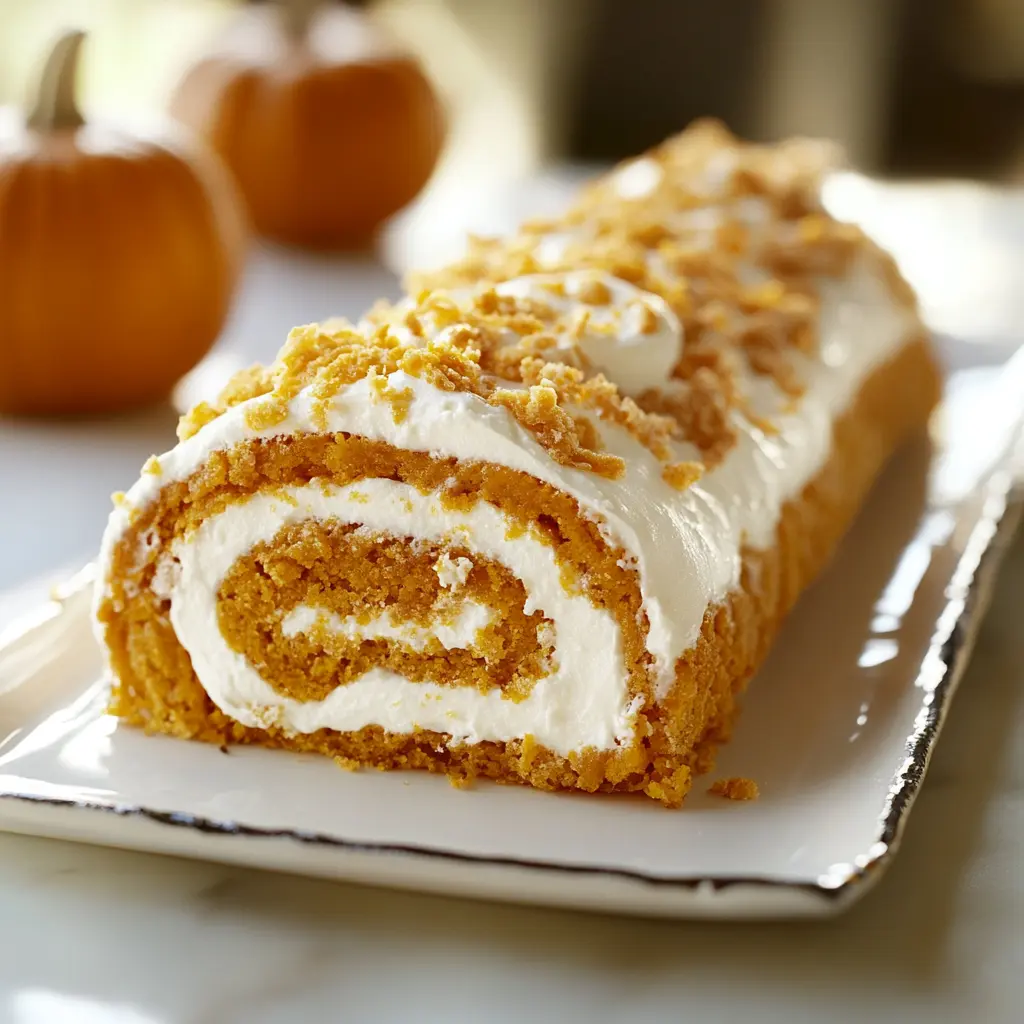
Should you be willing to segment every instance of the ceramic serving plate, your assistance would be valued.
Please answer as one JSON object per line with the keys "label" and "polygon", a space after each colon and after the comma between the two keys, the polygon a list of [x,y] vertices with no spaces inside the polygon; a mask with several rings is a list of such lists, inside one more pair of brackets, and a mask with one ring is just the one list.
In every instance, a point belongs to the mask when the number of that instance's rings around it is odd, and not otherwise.
{"label": "ceramic serving plate", "polygon": [[[787,625],[769,662],[751,685],[738,728],[713,775],[699,782],[683,811],[669,811],[643,798],[549,794],[488,784],[458,791],[438,776],[342,771],[326,759],[253,749],[221,749],[137,732],[106,716],[100,657],[89,625],[89,569],[62,589],[0,644],[0,829],[385,885],[496,899],[681,917],[826,916],[849,906],[877,879],[893,855],[967,657],[1000,557],[1018,518],[1013,488],[1019,417],[1024,405],[1024,360],[1017,357],[1002,365],[970,366],[972,347],[945,343],[949,389],[932,437],[901,453],[884,475],[825,577],[806,595]],[[708,782],[730,774],[753,777],[762,789],[757,803],[730,803],[706,794]]]}

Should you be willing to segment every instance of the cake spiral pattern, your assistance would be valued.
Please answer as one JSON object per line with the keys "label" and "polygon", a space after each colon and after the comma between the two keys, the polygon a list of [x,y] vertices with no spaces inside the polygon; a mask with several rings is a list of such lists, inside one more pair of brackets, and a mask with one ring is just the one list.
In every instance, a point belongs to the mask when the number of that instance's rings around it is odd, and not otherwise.
{"label": "cake spiral pattern", "polygon": [[344,763],[440,770],[459,780],[479,775],[551,789],[638,791],[675,807],[728,733],[737,695],[765,656],[789,607],[824,564],[890,451],[928,417],[938,382],[912,295],[890,259],[853,227],[833,221],[820,206],[823,147],[798,141],[767,149],[740,144],[717,125],[701,124],[591,185],[562,219],[528,224],[511,240],[475,240],[461,262],[411,282],[407,299],[373,309],[361,323],[297,327],[274,364],[238,375],[214,405],[200,405],[183,419],[176,448],[146,464],[139,482],[117,500],[104,541],[95,616],[114,680],[112,711],[134,724],[184,737],[319,751]]}

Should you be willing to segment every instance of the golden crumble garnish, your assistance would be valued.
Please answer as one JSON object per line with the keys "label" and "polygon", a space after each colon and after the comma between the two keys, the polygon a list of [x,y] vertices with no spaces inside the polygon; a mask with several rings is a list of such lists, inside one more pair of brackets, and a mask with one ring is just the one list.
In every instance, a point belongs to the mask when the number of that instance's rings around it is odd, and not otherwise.
{"label": "golden crumble garnish", "polygon": [[414,312],[409,312],[406,316],[404,322],[406,326],[414,337],[424,337],[423,325],[419,317]]}
{"label": "golden crumble garnish", "polygon": [[648,335],[656,332],[658,325],[658,316],[654,310],[648,302],[640,301],[636,304],[639,311],[637,327],[640,334]]}
{"label": "golden crumble garnish", "polygon": [[582,415],[572,415],[580,445],[585,448],[595,452],[601,451],[604,446],[599,433],[591,420]]}
{"label": "golden crumble garnish", "polygon": [[578,309],[571,316],[568,323],[568,333],[570,337],[579,342],[586,335],[592,314],[591,309]]}
{"label": "golden crumble garnish", "polygon": [[[398,307],[378,303],[360,331],[341,321],[295,329],[275,364],[238,373],[214,403],[200,403],[180,421],[179,437],[189,437],[232,406],[247,401],[246,421],[256,430],[282,423],[297,392],[310,386],[314,424],[325,430],[331,402],[342,388],[372,374],[384,379],[399,369],[444,391],[469,393],[508,411],[558,462],[611,476],[622,472],[614,458],[594,447],[574,408],[625,428],[664,461],[669,461],[668,438],[677,436],[697,446],[708,469],[720,462],[737,440],[731,414],[748,414],[739,382],[747,371],[768,377],[794,402],[803,392],[799,357],[816,355],[819,307],[815,281],[844,273],[854,258],[866,260],[885,278],[897,300],[912,308],[916,300],[892,260],[855,226],[835,221],[820,204],[820,179],[832,156],[819,144],[800,139],[770,147],[740,143],[718,122],[702,121],[643,157],[657,169],[646,192],[622,196],[615,172],[592,183],[563,216],[529,222],[512,239],[471,238],[463,260],[410,281],[410,299]],[[599,313],[615,298],[604,273],[662,298],[681,321],[684,344],[671,384],[630,399],[597,372],[586,354],[586,338],[619,331],[622,310]],[[496,284],[540,272],[540,289],[552,299],[504,295]],[[581,308],[565,310],[567,291],[559,273],[594,271],[575,293]],[[639,333],[654,334],[659,322],[655,308],[642,300],[636,313]],[[409,409],[404,391],[391,398],[374,382],[400,422]]]}
{"label": "golden crumble garnish", "polygon": [[778,307],[782,302],[786,294],[785,286],[778,279],[771,279],[759,285],[741,290],[738,297],[740,302],[745,306],[755,309],[773,309]]}
{"label": "golden crumble garnish", "polygon": [[608,305],[612,299],[612,293],[606,283],[596,278],[592,278],[583,282],[577,292],[577,296],[580,301],[592,306],[601,306]]}
{"label": "golden crumble garnish", "polygon": [[217,418],[226,410],[226,406],[222,408],[218,408],[202,400],[194,406],[180,418],[177,426],[176,433],[179,441],[187,440],[205,426]]}
{"label": "golden crumble garnish", "polygon": [[718,246],[728,253],[738,255],[745,252],[748,244],[749,232],[746,226],[737,220],[729,220],[719,225],[716,230],[716,242]]}
{"label": "golden crumble garnish", "polygon": [[376,368],[372,368],[367,378],[370,393],[379,400],[387,402],[390,406],[394,423],[399,424],[405,420],[414,397],[412,387],[396,388],[391,386],[389,378],[380,373]]}
{"label": "golden crumble garnish", "polygon": [[643,410],[633,399],[619,395],[616,387],[601,374],[584,381],[579,387],[580,398],[587,407],[595,409],[600,417],[623,427],[658,458],[665,461],[670,457],[669,441],[676,427],[671,418]]}
{"label": "golden crumble garnish", "polygon": [[665,421],[672,424],[679,435],[700,449],[703,463],[708,470],[718,465],[736,442],[736,429],[731,420],[730,413],[737,403],[729,390],[727,377],[720,376],[712,366],[698,365],[691,368],[685,381],[673,389],[647,391],[638,397],[638,403],[647,413],[661,415]]}
{"label": "golden crumble garnish", "polygon": [[667,464],[662,471],[662,477],[669,485],[678,490],[683,491],[699,480],[703,474],[704,468],[700,462],[692,461],[682,461]]}
{"label": "golden crumble garnish", "polygon": [[261,431],[277,425],[285,421],[288,415],[288,399],[281,397],[271,396],[250,407],[246,412],[245,418],[247,426],[254,431]]}
{"label": "golden crumble garnish", "polygon": [[546,448],[553,459],[561,464],[575,468],[589,470],[599,475],[617,479],[625,473],[625,462],[619,457],[587,449],[581,442],[577,421],[559,405],[558,391],[550,380],[544,379],[525,390],[497,389],[488,400],[491,404],[509,409],[520,423]]}
{"label": "golden crumble garnish", "polygon": [[201,402],[183,416],[179,422],[177,431],[179,440],[185,440],[231,407],[272,391],[273,386],[269,369],[259,365],[254,365],[235,373],[225,386],[214,403]]}
{"label": "golden crumble garnish", "polygon": [[559,220],[551,218],[542,218],[537,217],[526,220],[521,227],[521,231],[533,233],[542,234],[557,230],[559,226]]}

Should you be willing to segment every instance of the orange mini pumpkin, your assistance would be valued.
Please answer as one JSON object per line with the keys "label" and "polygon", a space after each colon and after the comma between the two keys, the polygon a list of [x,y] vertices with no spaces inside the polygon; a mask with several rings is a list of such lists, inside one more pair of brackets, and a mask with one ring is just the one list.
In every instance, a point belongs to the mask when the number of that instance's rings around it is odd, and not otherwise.
{"label": "orange mini pumpkin", "polygon": [[69,33],[58,42],[45,68],[35,109],[25,121],[14,109],[0,110],[0,412],[27,414],[110,412],[167,396],[174,382],[198,362],[214,342],[225,319],[240,268],[244,239],[244,215],[233,185],[214,156],[183,144],[176,134],[141,137],[115,128],[85,123],[74,103],[73,87],[82,33]]}
{"label": "orange mini pumpkin", "polygon": [[172,113],[211,142],[236,176],[259,233],[285,243],[316,248],[344,248],[365,245],[380,224],[417,195],[433,172],[443,141],[443,119],[437,98],[415,59],[396,50],[364,16],[343,5],[322,5],[313,0],[290,0],[285,4],[260,5],[243,12],[217,50],[186,73],[171,104]]}

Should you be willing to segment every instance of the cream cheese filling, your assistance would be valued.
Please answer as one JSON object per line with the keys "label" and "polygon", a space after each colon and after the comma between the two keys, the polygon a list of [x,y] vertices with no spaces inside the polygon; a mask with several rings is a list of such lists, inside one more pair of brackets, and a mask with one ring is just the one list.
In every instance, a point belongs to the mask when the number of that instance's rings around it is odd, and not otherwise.
{"label": "cream cheese filling", "polygon": [[[375,724],[397,734],[420,728],[451,734],[453,744],[513,740],[531,733],[538,742],[563,755],[590,746],[606,749],[631,742],[639,701],[630,701],[619,626],[610,612],[595,606],[587,596],[565,591],[552,547],[527,535],[510,538],[509,521],[498,508],[481,501],[468,511],[445,509],[437,497],[395,480],[373,479],[343,486],[312,484],[291,486],[276,494],[258,493],[210,518],[171,547],[176,566],[167,573],[171,623],[209,697],[226,714],[245,725],[307,733],[322,729],[349,731]],[[311,518],[359,524],[368,531],[458,545],[504,565],[523,582],[527,593],[526,614],[540,611],[553,622],[555,656],[550,674],[537,680],[528,696],[518,703],[496,692],[410,681],[377,667],[318,701],[301,702],[275,691],[244,656],[228,646],[218,626],[217,597],[220,582],[236,560],[260,543],[269,542],[282,527]]]}
{"label": "cream cheese filling", "polygon": [[342,617],[327,609],[308,604],[298,604],[281,621],[282,634],[286,637],[315,633],[322,629],[348,640],[392,640],[421,653],[435,640],[446,650],[474,648],[479,632],[493,621],[493,609],[472,600],[463,603],[452,621],[442,621],[426,626],[408,622],[398,622],[387,612],[365,619],[356,615]]}

